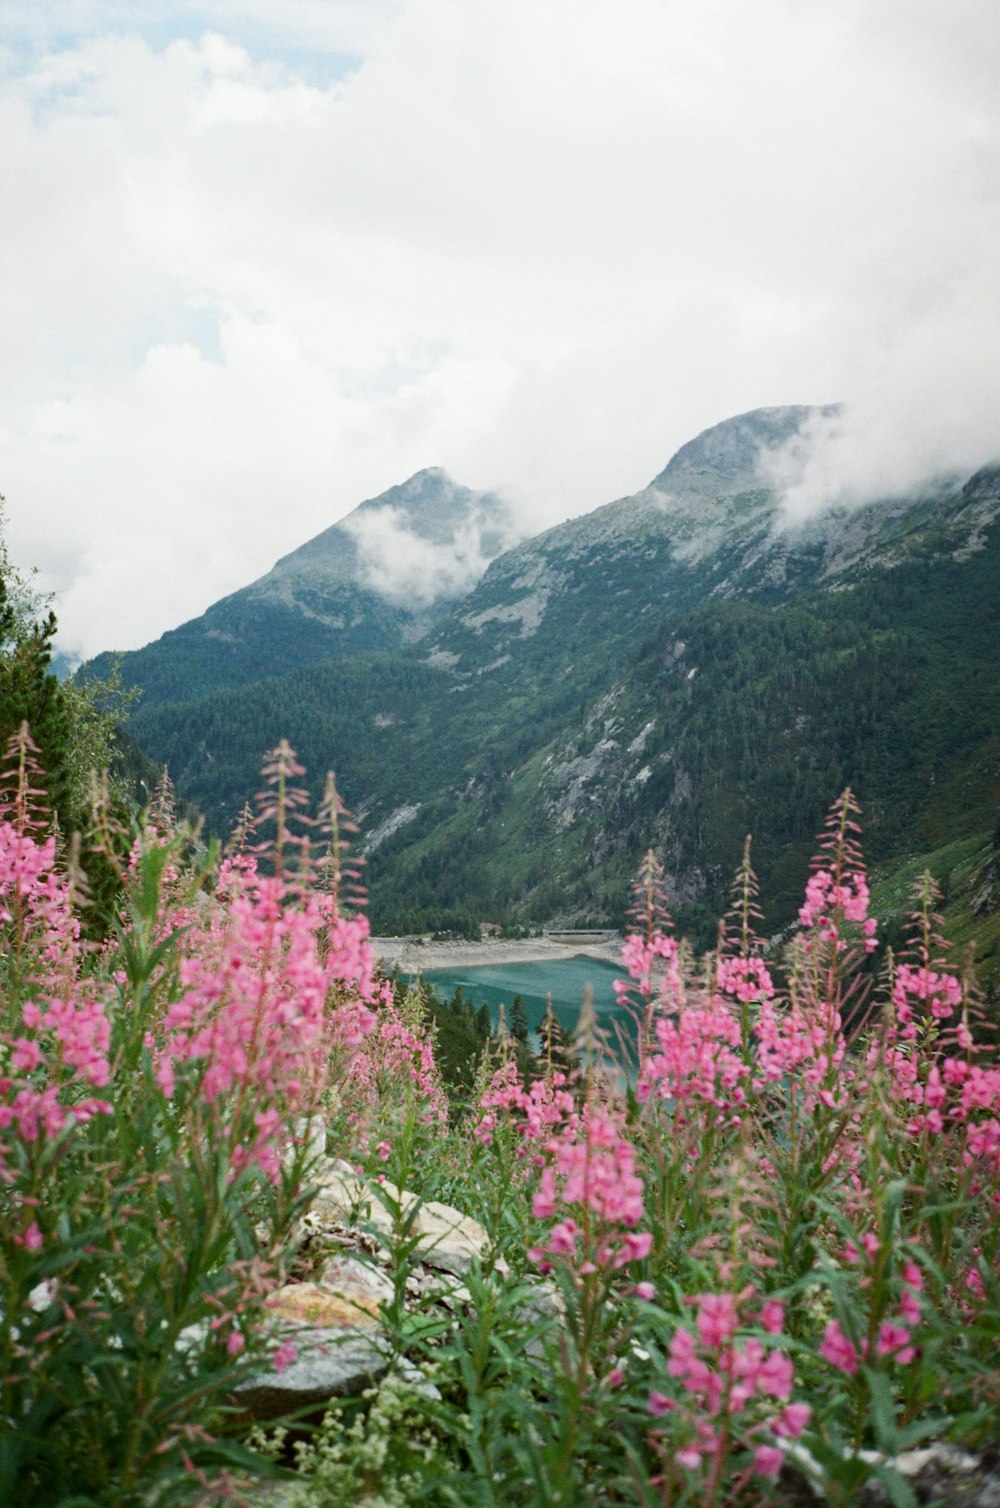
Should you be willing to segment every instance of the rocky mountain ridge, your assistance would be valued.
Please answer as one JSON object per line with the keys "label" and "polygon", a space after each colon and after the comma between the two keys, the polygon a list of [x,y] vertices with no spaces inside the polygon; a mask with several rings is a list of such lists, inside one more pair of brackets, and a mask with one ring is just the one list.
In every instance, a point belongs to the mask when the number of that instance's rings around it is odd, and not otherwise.
{"label": "rocky mountain ridge", "polygon": [[623,919],[630,875],[647,846],[659,851],[682,921],[697,930],[716,915],[746,831],[756,832],[758,862],[777,899],[775,922],[792,913],[824,807],[848,783],[866,806],[870,851],[876,859],[940,848],[991,831],[1000,794],[1000,693],[994,668],[1000,651],[1000,467],[930,485],[917,496],[886,498],[790,527],[758,461],[797,434],[813,410],[787,407],[726,420],[683,448],[648,488],[509,548],[413,642],[368,643],[248,684],[144,706],[134,721],[136,737],[221,832],[254,782],[264,749],[287,735],[316,779],[334,767],[345,799],[364,819],[376,925],[407,930],[465,912],[485,918],[599,924]]}

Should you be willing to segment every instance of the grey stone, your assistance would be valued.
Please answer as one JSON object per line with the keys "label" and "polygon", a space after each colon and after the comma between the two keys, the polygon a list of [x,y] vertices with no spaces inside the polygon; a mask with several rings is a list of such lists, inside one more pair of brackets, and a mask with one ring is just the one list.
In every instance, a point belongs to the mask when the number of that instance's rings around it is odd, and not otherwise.
{"label": "grey stone", "polygon": [[[1000,1508],[1000,1457],[996,1452],[970,1451],[946,1442],[938,1442],[923,1448],[903,1453],[890,1463],[908,1482],[919,1503],[940,1505],[940,1508]],[[881,1481],[874,1479],[864,1485],[858,1499],[860,1508],[877,1508],[891,1502],[887,1490]]]}
{"label": "grey stone", "polygon": [[[419,1205],[413,1217],[411,1233],[419,1238],[416,1256],[421,1262],[459,1277],[467,1274],[474,1260],[480,1259],[489,1247],[488,1234],[480,1223],[451,1206],[433,1200]],[[392,1233],[392,1217],[372,1188],[345,1163],[328,1161],[322,1170],[310,1213],[314,1228],[327,1222],[346,1225],[361,1222],[373,1228],[378,1235],[388,1241]],[[409,1214],[417,1200],[416,1195],[387,1183],[386,1190]],[[506,1265],[500,1262],[497,1270],[506,1271]]]}
{"label": "grey stone", "polygon": [[355,1396],[385,1375],[389,1368],[389,1353],[386,1344],[378,1335],[349,1329],[318,1329],[284,1336],[293,1340],[298,1349],[297,1359],[280,1372],[262,1372],[242,1383],[234,1392],[234,1402],[255,1420],[269,1420],[293,1411],[321,1407],[335,1397]]}
{"label": "grey stone", "polygon": [[[972,1450],[947,1442],[935,1442],[892,1458],[872,1450],[861,1450],[857,1457],[870,1467],[893,1471],[903,1478],[918,1504],[944,1508],[1000,1508],[1000,1452],[995,1448]],[[782,1472],[780,1482],[782,1503],[798,1505],[827,1500],[823,1469],[800,1441],[785,1441],[784,1448],[788,1464]],[[851,1499],[859,1508],[882,1508],[892,1502],[887,1486],[873,1472]]]}

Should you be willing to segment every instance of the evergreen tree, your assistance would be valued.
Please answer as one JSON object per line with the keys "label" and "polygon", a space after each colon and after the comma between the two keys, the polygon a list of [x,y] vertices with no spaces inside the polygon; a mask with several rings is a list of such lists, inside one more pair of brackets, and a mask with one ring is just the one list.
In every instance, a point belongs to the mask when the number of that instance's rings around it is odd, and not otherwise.
{"label": "evergreen tree", "polygon": [[71,825],[71,807],[68,759],[71,736],[71,722],[65,697],[51,669],[52,642],[56,629],[56,618],[11,565],[2,533],[3,515],[0,509],[0,756],[24,722],[37,749],[46,780],[48,804],[65,832]]}
{"label": "evergreen tree", "polygon": [[526,1044],[529,1036],[529,1030],[527,1014],[525,1004],[522,996],[519,994],[514,997],[511,1007],[510,1032],[515,1041],[522,1044]]}
{"label": "evergreen tree", "polygon": [[569,1075],[573,1064],[573,1052],[561,1025],[552,1010],[551,997],[549,997],[545,1015],[539,1027],[539,1045],[538,1060],[543,1073],[558,1072]]}

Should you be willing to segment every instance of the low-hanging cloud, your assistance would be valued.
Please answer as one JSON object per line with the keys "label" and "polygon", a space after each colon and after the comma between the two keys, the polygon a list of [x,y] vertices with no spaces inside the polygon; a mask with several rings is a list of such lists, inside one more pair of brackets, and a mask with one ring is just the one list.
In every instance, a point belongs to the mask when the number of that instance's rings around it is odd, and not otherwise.
{"label": "low-hanging cloud", "polygon": [[[797,525],[833,505],[849,506],[916,493],[944,478],[963,477],[1000,458],[1000,282],[980,260],[980,249],[951,247],[947,257],[939,244],[932,256],[926,249],[913,252],[917,260],[925,259],[923,297],[906,300],[902,310],[889,300],[871,320],[870,345],[859,354],[849,402],[814,413],[798,435],[780,450],[761,458],[761,468],[767,480],[782,493],[784,520]],[[951,266],[951,276],[931,280],[931,262]],[[1000,252],[1000,232],[993,243]]]}
{"label": "low-hanging cloud", "polygon": [[358,569],[362,584],[396,606],[422,609],[442,601],[453,600],[467,593],[479,580],[500,549],[514,543],[517,535],[513,528],[505,528],[498,534],[497,520],[477,514],[457,526],[449,540],[433,541],[412,529],[403,510],[388,506],[359,510],[341,525],[353,536],[359,552]]}

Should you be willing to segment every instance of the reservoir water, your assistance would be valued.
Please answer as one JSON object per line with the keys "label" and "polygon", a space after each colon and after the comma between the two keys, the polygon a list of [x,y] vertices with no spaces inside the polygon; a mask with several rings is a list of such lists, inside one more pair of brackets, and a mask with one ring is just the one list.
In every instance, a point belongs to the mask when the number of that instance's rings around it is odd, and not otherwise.
{"label": "reservoir water", "polygon": [[550,961],[513,963],[428,970],[421,976],[446,1001],[458,987],[477,1007],[485,1004],[489,1009],[492,1024],[497,1022],[501,1002],[509,1024],[511,1004],[517,994],[524,1000],[530,1030],[536,1033],[545,1013],[547,997],[551,995],[553,1012],[565,1030],[575,1031],[586,987],[592,989],[594,1008],[601,1026],[613,1033],[617,1023],[626,1024],[628,1015],[616,1003],[612,982],[623,975],[621,966],[580,956]]}

